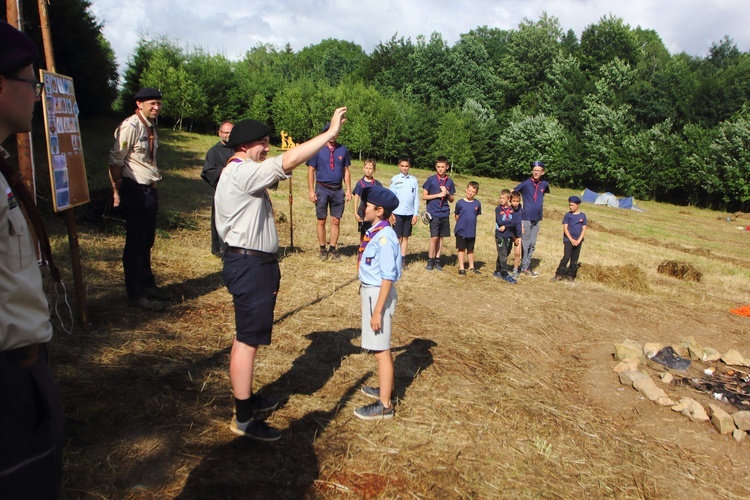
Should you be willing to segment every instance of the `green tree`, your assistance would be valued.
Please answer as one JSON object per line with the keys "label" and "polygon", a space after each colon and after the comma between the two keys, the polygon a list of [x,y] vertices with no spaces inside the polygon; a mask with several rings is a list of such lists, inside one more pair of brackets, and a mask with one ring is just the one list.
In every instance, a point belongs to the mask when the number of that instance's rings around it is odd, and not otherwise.
{"label": "green tree", "polygon": [[335,86],[345,78],[362,72],[367,56],[360,46],[352,42],[333,39],[326,39],[317,44],[303,48],[297,55],[297,61],[302,72],[316,79],[324,80],[331,86]]}
{"label": "green tree", "polygon": [[637,65],[639,56],[639,49],[637,40],[629,27],[621,18],[611,15],[602,17],[597,24],[593,24],[586,27],[581,34],[580,47],[580,54],[583,68],[588,71],[596,72],[603,66],[617,58],[633,67]]}
{"label": "green tree", "polygon": [[460,112],[455,109],[451,109],[445,114],[438,127],[436,140],[432,148],[432,157],[444,156],[448,158],[451,168],[454,173],[472,168],[475,163],[474,155],[469,143],[470,136],[463,118]]}

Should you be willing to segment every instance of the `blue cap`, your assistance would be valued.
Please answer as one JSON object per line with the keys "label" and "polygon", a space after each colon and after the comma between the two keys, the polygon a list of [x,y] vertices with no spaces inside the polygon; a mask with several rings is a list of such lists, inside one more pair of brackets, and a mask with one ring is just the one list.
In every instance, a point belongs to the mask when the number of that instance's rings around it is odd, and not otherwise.
{"label": "blue cap", "polygon": [[568,202],[578,204],[580,205],[582,201],[580,197],[578,196],[571,196],[568,198]]}
{"label": "blue cap", "polygon": [[541,161],[533,161],[531,164],[532,167],[540,167],[544,168],[546,167],[544,163]]}
{"label": "blue cap", "polygon": [[365,202],[373,204],[377,206],[383,207],[386,211],[391,212],[399,206],[399,201],[397,196],[389,189],[379,186],[368,187],[362,190],[362,198]]}

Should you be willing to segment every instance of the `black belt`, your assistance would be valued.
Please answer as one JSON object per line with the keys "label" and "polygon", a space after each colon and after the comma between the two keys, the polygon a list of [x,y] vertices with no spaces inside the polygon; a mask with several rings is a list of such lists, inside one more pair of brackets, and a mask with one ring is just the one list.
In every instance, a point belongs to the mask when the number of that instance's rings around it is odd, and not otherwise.
{"label": "black belt", "polygon": [[31,365],[39,356],[41,348],[39,344],[32,344],[30,345],[8,350],[0,351],[0,365],[5,365],[18,364],[25,368]]}
{"label": "black belt", "polygon": [[316,183],[328,189],[335,190],[341,190],[343,186],[341,185],[343,184],[331,184],[322,182],[318,182]]}
{"label": "black belt", "polygon": [[266,258],[276,258],[276,254],[263,252],[258,251],[239,247],[231,247],[231,246],[227,248],[227,252],[231,253],[261,257]]}

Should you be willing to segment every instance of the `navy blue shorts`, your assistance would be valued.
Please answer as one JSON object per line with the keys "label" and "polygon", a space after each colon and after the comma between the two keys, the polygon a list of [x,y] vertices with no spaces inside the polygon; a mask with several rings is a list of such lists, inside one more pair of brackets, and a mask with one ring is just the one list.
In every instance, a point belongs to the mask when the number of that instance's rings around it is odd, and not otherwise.
{"label": "navy blue shorts", "polygon": [[438,237],[450,237],[450,227],[449,216],[441,217],[433,216],[430,222],[430,234],[431,238]]}
{"label": "navy blue shorts", "polygon": [[329,209],[331,217],[339,219],[343,216],[345,201],[345,197],[343,189],[331,189],[316,182],[315,191],[317,197],[316,210],[316,219],[321,220],[326,219]]}
{"label": "navy blue shorts", "polygon": [[236,336],[238,341],[248,345],[270,345],[274,316],[274,310],[280,283],[280,271],[278,261],[273,257],[261,257],[250,255],[227,253],[224,259],[224,264],[222,275],[225,285],[233,297],[235,312]]}
{"label": "navy blue shorts", "polygon": [[412,227],[413,229],[412,220],[413,216],[409,215],[400,215],[394,214],[395,220],[394,230],[398,237],[410,237],[412,233]]}

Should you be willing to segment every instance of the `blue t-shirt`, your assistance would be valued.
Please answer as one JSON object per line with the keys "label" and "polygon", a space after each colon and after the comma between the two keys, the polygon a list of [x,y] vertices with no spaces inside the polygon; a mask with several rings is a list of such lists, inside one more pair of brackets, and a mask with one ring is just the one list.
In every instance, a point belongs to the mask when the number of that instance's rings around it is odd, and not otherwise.
{"label": "blue t-shirt", "polygon": [[539,221],[543,219],[543,203],[544,195],[550,192],[548,181],[541,180],[536,184],[531,177],[516,186],[515,190],[520,192],[522,196],[524,210],[523,211],[523,220]]}
{"label": "blue t-shirt", "polygon": [[[441,192],[440,186],[445,186],[451,196],[456,193],[454,181],[448,176],[440,180],[436,174],[428,178],[423,185],[422,188],[427,191],[427,195],[433,195]],[[450,204],[446,196],[442,198],[437,198],[427,201],[426,208],[429,213],[436,217],[448,217],[450,214]]]}
{"label": "blue t-shirt", "polygon": [[[335,148],[332,152],[327,145],[323,146],[312,158],[308,160],[307,165],[316,168],[316,181],[319,182],[332,185],[341,185],[344,177],[344,169],[349,167],[351,164],[350,152],[346,146],[337,143]],[[333,162],[333,168],[330,167]]]}
{"label": "blue t-shirt", "polygon": [[[355,186],[352,191],[352,195],[360,196],[361,199],[363,189],[375,186],[382,186],[381,182],[375,179],[368,181],[363,177],[355,183]],[[365,208],[365,204],[364,200],[360,199],[360,203],[357,212],[360,217],[364,217]]]}
{"label": "blue t-shirt", "polygon": [[[522,218],[521,214],[513,209],[512,206],[504,207],[497,205],[495,212],[496,217],[495,236],[497,238],[517,238],[521,236],[522,232],[521,222]],[[504,226],[504,231],[499,229]]]}
{"label": "blue t-shirt", "polygon": [[419,216],[420,194],[417,178],[412,175],[406,176],[400,173],[392,177],[390,187],[391,191],[395,193],[399,200],[399,205],[393,213],[397,215],[406,216]]}
{"label": "blue t-shirt", "polygon": [[454,229],[455,236],[460,236],[464,238],[476,238],[477,216],[482,214],[480,201],[476,199],[469,201],[462,199],[456,203],[455,211],[455,215],[458,216]]}
{"label": "blue t-shirt", "polygon": [[[372,286],[381,286],[383,278],[395,282],[401,277],[402,267],[402,261],[400,245],[395,231],[387,224],[382,230],[376,232],[363,251],[359,266],[358,276],[362,284]],[[377,225],[367,231],[368,235]]]}
{"label": "blue t-shirt", "polygon": [[[578,239],[582,232],[584,226],[587,226],[587,216],[582,212],[575,214],[569,212],[565,214],[562,223],[563,225],[568,224],[568,231],[573,239]],[[569,240],[563,230],[563,242],[569,242]]]}

